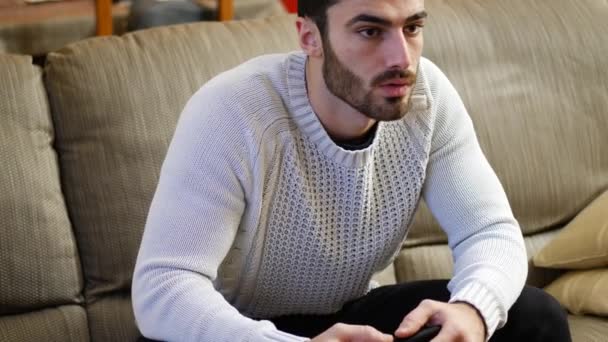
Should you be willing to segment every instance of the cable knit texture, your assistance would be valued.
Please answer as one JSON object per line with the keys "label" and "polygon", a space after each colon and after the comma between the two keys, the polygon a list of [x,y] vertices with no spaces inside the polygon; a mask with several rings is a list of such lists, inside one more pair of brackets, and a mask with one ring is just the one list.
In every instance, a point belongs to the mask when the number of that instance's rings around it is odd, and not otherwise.
{"label": "cable knit texture", "polygon": [[310,105],[306,89],[305,71],[306,55],[299,52],[259,57],[212,79],[196,93],[185,107],[161,173],[161,178],[150,211],[134,275],[133,300],[138,325],[147,337],[172,341],[301,341],[306,339],[278,331],[266,318],[288,314],[325,314],[335,312],[347,301],[366,294],[373,274],[387,266],[397,254],[422,195],[446,231],[455,256],[455,275],[449,285],[453,301],[465,301],[475,306],[483,315],[490,336],[507,319],[507,311],[522,290],[528,266],[522,237],[501,186],[478,146],[471,122],[455,90],[438,68],[423,58],[408,114],[401,120],[380,123],[372,144],[363,150],[347,151],[335,144],[327,134]]}

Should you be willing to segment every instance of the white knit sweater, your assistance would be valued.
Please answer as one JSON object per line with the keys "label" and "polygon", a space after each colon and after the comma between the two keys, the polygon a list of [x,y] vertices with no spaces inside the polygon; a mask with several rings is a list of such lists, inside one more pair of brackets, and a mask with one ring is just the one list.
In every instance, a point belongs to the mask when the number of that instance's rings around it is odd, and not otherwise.
{"label": "white knit sweater", "polygon": [[159,185],[152,203],[134,275],[132,294],[137,323],[146,337],[171,341],[301,341],[306,339],[278,331],[266,318],[287,314],[325,314],[337,311],[346,301],[365,295],[372,275],[389,264],[399,250],[422,195],[446,232],[455,258],[455,274],[450,283],[451,301],[469,301],[483,316],[490,335],[507,320],[507,311],[522,291],[527,272],[526,254],[521,233],[499,182],[478,145],[470,118],[453,86],[436,66],[423,57],[412,99],[412,108],[403,120],[379,123],[373,143],[363,150],[347,151],[336,145],[327,134],[310,105],[306,89],[305,73],[306,56],[300,52],[256,58],[209,81],[186,104],[162,170]]}

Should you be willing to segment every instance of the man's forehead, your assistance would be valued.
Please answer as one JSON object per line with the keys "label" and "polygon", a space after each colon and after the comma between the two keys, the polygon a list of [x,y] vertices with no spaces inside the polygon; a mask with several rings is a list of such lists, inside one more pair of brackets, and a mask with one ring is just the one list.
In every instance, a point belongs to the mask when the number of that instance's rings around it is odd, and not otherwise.
{"label": "man's forehead", "polygon": [[354,22],[367,17],[374,17],[383,19],[392,22],[398,22],[419,19],[418,16],[427,16],[424,7],[424,0],[341,0],[327,10],[329,15],[338,16],[352,24]]}

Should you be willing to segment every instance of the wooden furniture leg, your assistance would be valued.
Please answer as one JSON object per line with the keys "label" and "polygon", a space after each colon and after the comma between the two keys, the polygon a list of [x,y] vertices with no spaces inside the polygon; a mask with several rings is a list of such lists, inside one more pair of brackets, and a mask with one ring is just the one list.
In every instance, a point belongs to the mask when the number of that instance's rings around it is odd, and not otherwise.
{"label": "wooden furniture leg", "polygon": [[218,20],[222,21],[231,20],[233,19],[234,13],[234,7],[233,0],[218,0]]}
{"label": "wooden furniture leg", "polygon": [[113,28],[112,13],[112,0],[95,0],[96,28],[96,32],[97,36],[101,36],[112,35]]}

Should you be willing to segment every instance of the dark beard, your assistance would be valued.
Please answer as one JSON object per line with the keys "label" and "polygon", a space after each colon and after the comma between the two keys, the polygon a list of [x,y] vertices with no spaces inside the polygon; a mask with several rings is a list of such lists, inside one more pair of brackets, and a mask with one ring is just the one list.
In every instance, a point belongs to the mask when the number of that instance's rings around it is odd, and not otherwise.
{"label": "dark beard", "polygon": [[[397,120],[403,118],[408,111],[410,106],[411,92],[406,99],[400,97],[376,99],[375,103],[372,91],[365,92],[364,87],[364,81],[348,69],[344,64],[340,62],[333,50],[328,38],[323,38],[324,54],[324,61],[322,69],[324,80],[329,91],[334,95],[364,115],[372,119],[380,121],[388,121]],[[372,88],[386,81],[397,78],[405,78],[415,84],[417,75],[407,70],[388,70],[374,78],[371,83]]]}

